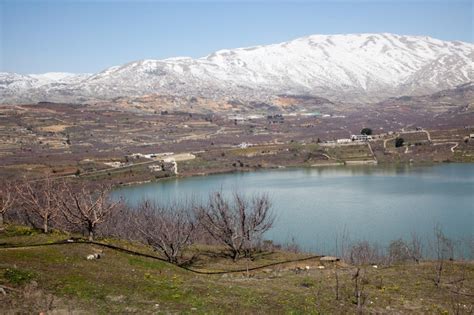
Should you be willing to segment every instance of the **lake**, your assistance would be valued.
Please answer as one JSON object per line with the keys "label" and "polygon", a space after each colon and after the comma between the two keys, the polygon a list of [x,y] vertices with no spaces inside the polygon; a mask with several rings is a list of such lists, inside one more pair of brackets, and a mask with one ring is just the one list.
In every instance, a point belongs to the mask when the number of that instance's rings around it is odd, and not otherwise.
{"label": "lake", "polygon": [[409,239],[412,232],[416,232],[428,246],[428,239],[433,239],[434,225],[439,224],[446,235],[455,240],[465,240],[474,238],[474,164],[443,164],[431,166],[409,166],[391,167],[369,166],[272,170],[244,173],[236,173],[167,180],[119,188],[112,193],[114,197],[123,196],[131,206],[147,198],[161,202],[194,198],[205,200],[209,192],[221,190],[226,194],[236,189],[244,193],[268,193],[272,201],[274,211],[277,217],[274,227],[265,237],[283,245],[293,239],[303,249],[327,254],[334,253],[336,237],[340,240],[342,234],[348,234],[351,240],[367,240],[385,246],[392,240],[399,238]]}

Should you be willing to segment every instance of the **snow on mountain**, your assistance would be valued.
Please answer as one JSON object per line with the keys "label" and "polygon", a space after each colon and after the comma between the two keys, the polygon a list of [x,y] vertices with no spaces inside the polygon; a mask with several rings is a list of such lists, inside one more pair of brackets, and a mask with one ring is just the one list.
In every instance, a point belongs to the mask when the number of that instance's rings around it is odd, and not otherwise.
{"label": "snow on mountain", "polygon": [[61,100],[56,96],[50,95],[49,90],[55,90],[66,89],[70,86],[77,84],[86,79],[91,75],[89,74],[78,74],[57,72],[53,72],[41,74],[36,74],[24,75],[12,73],[0,72],[0,103],[17,102],[36,102],[44,100]]}
{"label": "snow on mountain", "polygon": [[[78,78],[60,74],[52,74],[24,76],[6,73],[7,79],[0,73],[0,96],[9,101],[9,87],[13,87],[15,92],[12,100],[24,98],[42,100],[68,100],[105,99],[120,96],[137,96],[157,93],[187,96],[220,97],[237,97],[243,99],[262,99],[271,95],[288,93],[319,96],[342,101],[376,101],[393,96],[426,94],[474,81],[473,67],[474,44],[456,41],[444,41],[424,36],[404,36],[384,33],[380,34],[313,35],[278,44],[234,49],[224,49],[198,59],[182,57],[159,60],[143,60],[109,68],[96,74]],[[53,80],[45,85],[37,85],[48,80]],[[4,81],[11,82],[5,89]]]}
{"label": "snow on mountain", "polygon": [[69,84],[73,83],[77,83],[89,77],[91,74],[78,74],[62,72],[47,72],[49,73],[37,74],[30,74],[29,76],[33,78],[38,80],[38,85],[43,85],[53,83],[65,83]]}

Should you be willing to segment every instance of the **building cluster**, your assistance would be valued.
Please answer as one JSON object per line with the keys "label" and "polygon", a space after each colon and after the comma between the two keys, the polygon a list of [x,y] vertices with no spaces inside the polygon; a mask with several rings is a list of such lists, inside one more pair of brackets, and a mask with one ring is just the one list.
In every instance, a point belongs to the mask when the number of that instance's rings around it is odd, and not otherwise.
{"label": "building cluster", "polygon": [[336,142],[338,144],[345,144],[355,142],[359,143],[362,142],[366,142],[373,139],[372,138],[370,135],[358,134],[360,135],[351,135],[351,137],[349,138],[345,138],[337,139]]}

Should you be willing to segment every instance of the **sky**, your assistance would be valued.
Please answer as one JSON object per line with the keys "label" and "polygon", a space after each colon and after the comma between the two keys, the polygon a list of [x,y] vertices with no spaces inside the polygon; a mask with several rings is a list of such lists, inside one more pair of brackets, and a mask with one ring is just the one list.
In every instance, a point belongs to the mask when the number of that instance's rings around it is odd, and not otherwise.
{"label": "sky", "polygon": [[404,0],[352,1],[247,1],[139,1],[33,0],[0,0],[0,71],[22,73],[66,72],[91,73],[100,71],[108,67],[142,59],[161,59],[179,56],[202,57],[220,49],[277,43],[313,34],[366,33],[385,32],[408,35],[425,35],[445,40],[459,40],[473,43],[473,0],[417,1]]}

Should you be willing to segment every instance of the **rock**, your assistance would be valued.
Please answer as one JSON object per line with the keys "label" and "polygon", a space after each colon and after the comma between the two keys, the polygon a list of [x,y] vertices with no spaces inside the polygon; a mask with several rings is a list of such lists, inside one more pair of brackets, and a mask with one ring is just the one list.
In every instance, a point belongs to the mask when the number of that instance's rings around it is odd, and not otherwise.
{"label": "rock", "polygon": [[87,260],[90,260],[99,259],[104,255],[100,253],[93,253],[95,254],[91,254],[86,257]]}
{"label": "rock", "polygon": [[329,262],[335,262],[340,260],[339,258],[332,256],[323,256],[325,257],[321,257],[320,260],[320,261]]}
{"label": "rock", "polygon": [[122,302],[125,298],[126,297],[122,295],[114,296],[110,295],[105,297],[107,298],[107,299],[113,302]]}

